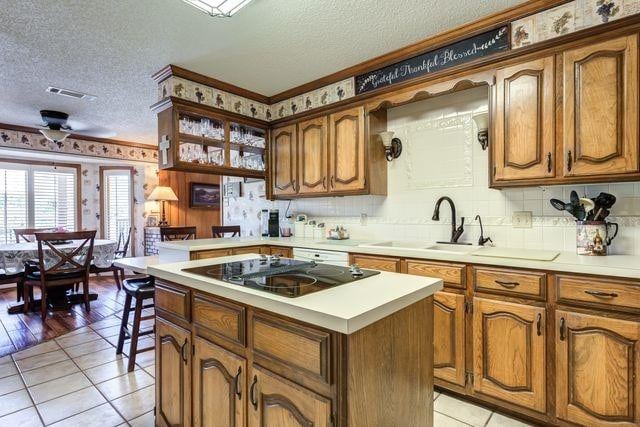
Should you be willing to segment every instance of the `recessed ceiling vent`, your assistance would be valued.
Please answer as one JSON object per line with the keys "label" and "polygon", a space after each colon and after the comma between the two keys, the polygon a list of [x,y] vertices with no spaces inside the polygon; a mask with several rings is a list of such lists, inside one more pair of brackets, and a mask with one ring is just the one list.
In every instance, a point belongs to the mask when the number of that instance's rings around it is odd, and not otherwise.
{"label": "recessed ceiling vent", "polygon": [[72,98],[84,100],[93,101],[97,98],[96,96],[84,93],[71,90],[54,87],[49,86],[46,90],[46,92]]}

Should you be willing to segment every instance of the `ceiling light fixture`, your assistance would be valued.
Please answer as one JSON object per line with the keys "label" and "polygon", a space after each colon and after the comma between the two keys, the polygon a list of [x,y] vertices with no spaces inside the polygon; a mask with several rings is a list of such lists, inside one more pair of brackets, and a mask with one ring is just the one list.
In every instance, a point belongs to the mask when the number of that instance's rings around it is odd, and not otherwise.
{"label": "ceiling light fixture", "polygon": [[252,0],[182,0],[186,3],[193,6],[202,11],[214,17],[231,17]]}
{"label": "ceiling light fixture", "polygon": [[39,129],[40,133],[48,140],[54,143],[58,143],[64,141],[70,134],[70,133],[57,129]]}

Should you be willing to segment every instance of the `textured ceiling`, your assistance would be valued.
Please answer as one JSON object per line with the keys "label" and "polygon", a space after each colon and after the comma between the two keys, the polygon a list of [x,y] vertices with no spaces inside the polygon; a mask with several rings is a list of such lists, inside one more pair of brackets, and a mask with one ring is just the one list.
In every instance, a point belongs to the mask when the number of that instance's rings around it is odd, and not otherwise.
{"label": "textured ceiling", "polygon": [[[39,124],[39,109],[60,109],[84,125],[108,129],[116,139],[156,143],[155,115],[148,109],[155,99],[155,86],[150,76],[164,66],[172,63],[266,95],[272,95],[481,17],[517,4],[523,0],[255,0],[231,19],[214,19],[178,0],[0,0],[0,122],[29,126]],[[92,102],[64,98],[43,92],[50,85],[89,93],[99,97]]]}

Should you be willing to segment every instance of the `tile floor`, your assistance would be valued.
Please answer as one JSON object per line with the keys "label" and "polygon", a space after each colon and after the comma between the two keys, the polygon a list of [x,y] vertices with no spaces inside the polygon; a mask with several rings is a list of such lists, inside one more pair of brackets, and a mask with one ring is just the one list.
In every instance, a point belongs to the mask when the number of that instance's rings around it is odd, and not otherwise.
{"label": "tile floor", "polygon": [[[14,424],[22,427],[39,426],[98,426],[102,427],[121,426],[141,427],[154,425],[153,409],[154,405],[154,352],[143,353],[137,358],[136,369],[131,373],[127,373],[127,357],[114,354],[120,318],[114,316],[76,330],[52,340],[13,354],[0,358],[0,425]],[[437,392],[434,404],[434,426],[439,427],[524,427],[528,425],[483,408]],[[150,337],[143,337],[140,346],[150,346],[154,340]]]}

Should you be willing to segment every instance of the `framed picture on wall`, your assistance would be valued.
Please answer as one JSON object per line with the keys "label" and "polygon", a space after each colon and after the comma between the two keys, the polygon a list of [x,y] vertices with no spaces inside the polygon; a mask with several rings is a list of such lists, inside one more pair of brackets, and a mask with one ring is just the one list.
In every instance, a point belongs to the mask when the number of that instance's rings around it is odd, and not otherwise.
{"label": "framed picture on wall", "polygon": [[220,209],[220,184],[196,183],[190,182],[190,208],[201,208]]}

